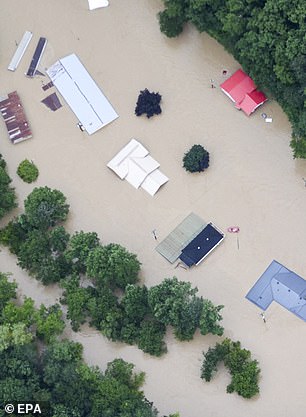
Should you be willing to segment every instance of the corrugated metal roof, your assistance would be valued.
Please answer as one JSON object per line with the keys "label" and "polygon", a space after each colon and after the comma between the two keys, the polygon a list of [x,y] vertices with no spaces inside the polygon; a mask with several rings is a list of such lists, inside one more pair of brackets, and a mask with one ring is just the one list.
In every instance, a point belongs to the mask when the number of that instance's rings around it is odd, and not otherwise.
{"label": "corrugated metal roof", "polygon": [[267,99],[265,95],[261,91],[256,90],[256,86],[251,78],[239,68],[234,74],[220,85],[223,92],[235,103],[237,108],[243,110],[248,116],[260,105],[264,103]]}
{"label": "corrugated metal roof", "polygon": [[32,133],[25,115],[19,96],[16,91],[8,94],[7,98],[0,101],[0,111],[5,122],[9,136],[11,140],[14,144],[28,139],[32,137]]}
{"label": "corrugated metal roof", "polygon": [[81,123],[85,128],[88,134],[92,134],[116,119],[118,115],[108,100],[87,71],[79,59],[74,53],[59,60],[48,69],[47,73],[54,85],[66,101]]}
{"label": "corrugated metal roof", "polygon": [[194,213],[190,213],[160,244],[156,248],[156,250],[171,263],[173,263],[180,257],[182,250],[207,226],[206,222]]}

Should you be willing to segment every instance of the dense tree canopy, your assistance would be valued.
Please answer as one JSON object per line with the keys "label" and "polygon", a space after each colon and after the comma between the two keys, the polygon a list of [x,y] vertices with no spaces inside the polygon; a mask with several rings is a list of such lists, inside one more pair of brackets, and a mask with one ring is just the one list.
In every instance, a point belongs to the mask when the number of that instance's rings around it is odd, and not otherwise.
{"label": "dense tree canopy", "polygon": [[17,169],[17,173],[22,180],[28,183],[30,183],[34,182],[37,178],[39,174],[38,168],[36,166],[33,162],[26,159],[19,164]]}
{"label": "dense tree canopy", "polygon": [[0,219],[12,209],[17,206],[16,199],[16,195],[14,189],[10,185],[12,181],[7,172],[6,167],[6,163],[1,154],[0,155]]}
{"label": "dense tree canopy", "polygon": [[25,210],[25,214],[30,225],[41,230],[54,226],[59,222],[66,220],[70,206],[66,202],[66,198],[61,191],[53,189],[53,190],[48,187],[39,187],[34,189],[24,202]]}
{"label": "dense tree canopy", "polygon": [[250,398],[259,393],[259,388],[258,383],[260,371],[257,360],[251,360],[251,351],[241,348],[241,344],[239,341],[235,342],[227,338],[221,343],[217,343],[214,348],[209,348],[207,352],[204,355],[204,360],[202,366],[201,378],[210,381],[214,372],[216,372],[218,364],[223,361],[225,365],[228,369],[232,378],[231,382],[227,387],[227,392],[229,393],[236,392],[244,398]]}
{"label": "dense tree canopy", "polygon": [[164,0],[165,10],[159,14],[160,26],[162,32],[171,37],[176,36],[181,32],[185,22],[190,21],[201,32],[205,31],[222,43],[234,56],[255,81],[257,85],[280,103],[288,116],[293,128],[293,138],[291,142],[294,157],[306,158],[306,14],[306,4],[304,0],[294,0],[290,2],[283,0]]}
{"label": "dense tree canopy", "polygon": [[148,89],[146,89],[140,92],[136,105],[135,112],[136,116],[141,116],[142,114],[146,114],[147,118],[160,114],[162,111],[160,106],[161,96],[159,93],[150,92]]}
{"label": "dense tree canopy", "polygon": [[86,261],[89,254],[91,250],[95,249],[99,244],[99,239],[97,233],[91,232],[86,233],[82,231],[75,233],[71,238],[67,249],[65,253],[65,256],[68,261],[73,264],[73,269],[80,273],[86,273]]}
{"label": "dense tree canopy", "polygon": [[86,262],[88,276],[94,279],[95,283],[99,286],[109,285],[113,288],[117,287],[123,289],[125,288],[127,284],[132,284],[138,281],[138,275],[140,268],[140,263],[137,259],[136,255],[128,252],[125,248],[118,244],[113,244],[97,247],[90,252]]}
{"label": "dense tree canopy", "polygon": [[[65,340],[60,340],[56,337],[62,333],[64,326],[59,305],[47,307],[43,305],[37,310],[34,306],[34,301],[27,297],[22,304],[17,305],[14,300],[16,296],[16,285],[9,282],[6,275],[0,273],[0,355],[0,404],[16,401],[41,401],[48,402],[48,408],[44,414],[53,417],[99,417],[103,416],[132,417],[158,417],[159,413],[152,403],[147,400],[141,388],[146,377],[143,372],[135,373],[133,364],[128,363],[121,359],[116,359],[108,364],[104,373],[97,368],[87,366],[83,361],[81,344]],[[168,417],[179,417],[177,413]]]}
{"label": "dense tree canopy", "polygon": [[209,152],[201,145],[193,145],[188,152],[186,152],[183,158],[183,167],[188,171],[193,173],[194,172],[201,172],[208,168],[209,166]]}

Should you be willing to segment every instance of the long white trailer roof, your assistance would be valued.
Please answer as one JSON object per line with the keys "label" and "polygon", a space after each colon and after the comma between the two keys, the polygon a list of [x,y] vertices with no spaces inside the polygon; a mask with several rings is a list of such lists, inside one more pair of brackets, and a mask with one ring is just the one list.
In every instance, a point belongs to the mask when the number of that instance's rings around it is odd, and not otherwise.
{"label": "long white trailer roof", "polygon": [[8,70],[13,71],[15,71],[17,68],[33,36],[32,32],[28,31],[26,31],[23,36],[14,54],[8,67]]}
{"label": "long white trailer roof", "polygon": [[93,134],[98,130],[116,119],[118,115],[114,109],[75,54],[71,54],[61,59],[54,64],[46,71],[51,80],[89,134]]}

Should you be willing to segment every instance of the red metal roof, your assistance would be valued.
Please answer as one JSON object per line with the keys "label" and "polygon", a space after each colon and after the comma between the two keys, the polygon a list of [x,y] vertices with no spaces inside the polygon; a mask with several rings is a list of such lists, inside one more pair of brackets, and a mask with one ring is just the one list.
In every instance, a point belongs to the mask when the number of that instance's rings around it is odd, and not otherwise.
{"label": "red metal roof", "polygon": [[267,99],[265,95],[261,92],[257,90],[255,90],[250,93],[245,95],[244,99],[243,99],[237,107],[242,109],[248,116],[259,106],[264,103]]}
{"label": "red metal roof", "polygon": [[252,92],[256,87],[252,79],[240,69],[234,73],[231,77],[221,84],[221,89],[225,91],[232,99],[236,103],[240,103],[243,99],[246,94]]}
{"label": "red metal roof", "polygon": [[240,69],[239,69],[228,79],[220,85],[223,92],[235,103],[237,108],[243,110],[248,116],[260,105],[264,103],[267,99],[265,95],[261,91],[256,90],[256,86],[251,78]]}
{"label": "red metal roof", "polygon": [[15,92],[9,93],[7,98],[1,101],[0,102],[0,112],[2,115],[6,125],[9,136],[11,140],[14,144],[30,138],[32,137],[32,133],[29,126],[19,97],[16,91]]}

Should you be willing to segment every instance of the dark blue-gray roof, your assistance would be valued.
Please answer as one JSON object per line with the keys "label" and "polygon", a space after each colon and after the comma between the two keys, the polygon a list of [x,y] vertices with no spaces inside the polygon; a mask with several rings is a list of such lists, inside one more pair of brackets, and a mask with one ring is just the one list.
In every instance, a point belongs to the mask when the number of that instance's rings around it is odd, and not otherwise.
{"label": "dark blue-gray roof", "polygon": [[277,302],[290,311],[305,321],[306,321],[306,281],[301,277],[274,260],[251,289],[246,296],[247,299],[251,301],[263,310],[266,310],[273,300]]}
{"label": "dark blue-gray roof", "polygon": [[220,232],[210,223],[183,249],[180,258],[188,267],[199,264],[224,238],[224,234]]}

